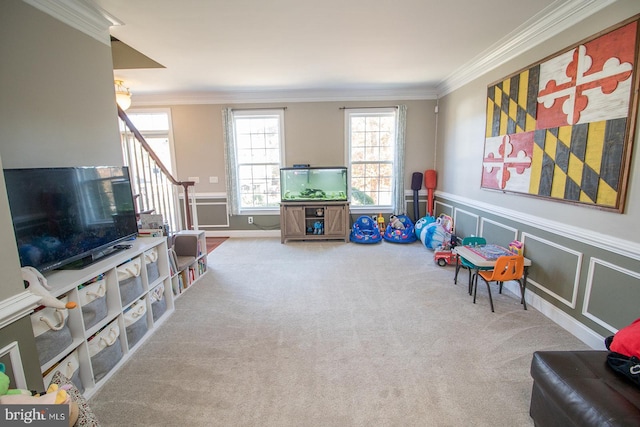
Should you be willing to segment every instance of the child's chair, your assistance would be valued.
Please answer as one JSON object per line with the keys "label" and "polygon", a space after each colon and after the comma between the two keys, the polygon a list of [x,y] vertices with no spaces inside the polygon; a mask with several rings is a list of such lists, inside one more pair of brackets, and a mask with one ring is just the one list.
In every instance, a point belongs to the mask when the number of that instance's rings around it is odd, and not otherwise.
{"label": "child's chair", "polygon": [[494,309],[489,282],[497,282],[500,287],[500,294],[502,289],[502,284],[507,281],[513,280],[517,280],[520,286],[521,290],[522,301],[524,301],[524,287],[521,279],[524,272],[524,257],[519,255],[514,256],[502,256],[498,258],[492,271],[479,271],[475,276],[473,297],[473,302],[475,305],[477,292],[477,280],[478,276],[482,278],[487,285],[490,300],[491,310],[494,313]]}

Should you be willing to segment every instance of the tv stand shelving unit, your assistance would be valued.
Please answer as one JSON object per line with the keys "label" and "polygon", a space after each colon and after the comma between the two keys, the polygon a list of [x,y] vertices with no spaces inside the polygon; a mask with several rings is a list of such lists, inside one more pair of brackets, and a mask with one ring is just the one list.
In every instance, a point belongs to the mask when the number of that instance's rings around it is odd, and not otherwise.
{"label": "tv stand shelving unit", "polygon": [[[280,214],[281,244],[291,240],[343,240],[349,243],[350,227],[349,202],[345,201],[320,201],[316,202],[284,202],[280,204]],[[318,221],[322,226],[322,234],[315,234],[314,225]]]}
{"label": "tv stand shelving unit", "polygon": [[175,298],[179,297],[202,277],[208,271],[207,262],[207,255],[206,236],[204,231],[192,230],[182,230],[172,236],[172,249],[176,256],[173,260],[170,260],[171,266],[171,281],[174,297]]}
{"label": "tv stand shelving unit", "polygon": [[[52,287],[51,294],[56,297],[67,296],[69,301],[76,302],[79,307],[67,310],[69,315],[67,321],[74,342],[40,368],[43,375],[73,352],[77,354],[79,365],[79,374],[85,389],[84,396],[89,398],[117,371],[140,346],[174,311],[173,296],[169,271],[168,250],[166,237],[142,237],[126,243],[131,244],[130,248],[104,258],[80,270],[56,270],[45,274],[48,284]],[[105,376],[95,381],[88,346],[88,340],[113,322],[119,326],[120,333],[119,338],[122,349],[123,357]],[[78,287],[99,277],[106,281],[106,294],[107,316],[86,331],[79,296]],[[132,260],[138,259],[141,263],[140,276],[142,284],[142,290],[133,301],[123,306],[120,295],[117,267]],[[146,314],[147,332],[133,345],[128,344],[123,314],[131,305],[140,301],[147,306]],[[163,314],[154,321],[152,314],[150,292],[161,286],[166,308]],[[157,250],[158,277],[149,282],[145,261],[145,253]]]}

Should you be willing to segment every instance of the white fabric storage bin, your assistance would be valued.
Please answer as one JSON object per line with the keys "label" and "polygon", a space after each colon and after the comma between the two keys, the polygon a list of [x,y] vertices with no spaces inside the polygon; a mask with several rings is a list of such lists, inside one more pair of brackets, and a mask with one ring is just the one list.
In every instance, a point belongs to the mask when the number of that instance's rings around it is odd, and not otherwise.
{"label": "white fabric storage bin", "polygon": [[154,248],[148,251],[144,254],[145,263],[147,271],[148,283],[151,284],[156,281],[159,277],[158,259],[158,255],[157,248]]}
{"label": "white fabric storage bin", "polygon": [[165,313],[166,309],[166,300],[164,294],[164,285],[159,285],[150,292],[149,296],[151,303],[152,315],[154,323]]}
{"label": "white fabric storage bin", "polygon": [[95,282],[82,285],[82,287],[78,289],[79,301],[81,306],[85,328],[87,330],[94,326],[106,317],[108,313],[106,290],[106,280],[101,279]]}
{"label": "white fabric storage bin", "polygon": [[128,310],[123,313],[128,346],[130,349],[148,332],[147,319],[147,306],[145,300],[139,300],[130,306]]}
{"label": "white fabric storage bin", "polygon": [[44,378],[44,384],[47,385],[51,383],[52,379],[56,372],[59,372],[71,381],[81,393],[84,393],[84,386],[80,378],[79,361],[77,350],[75,350],[67,356],[54,367]]}
{"label": "white fabric storage bin", "polygon": [[[67,324],[68,313],[68,309],[58,309],[50,307],[45,307],[30,315],[40,365],[44,365],[58,355],[72,344],[73,340],[70,329]],[[68,297],[60,298],[65,304],[68,300]]]}
{"label": "white fabric storage bin", "polygon": [[144,291],[141,276],[140,277],[141,269],[141,258],[136,258],[128,262],[117,267],[117,273],[119,285],[121,301],[122,305],[125,306],[140,297]]}
{"label": "white fabric storage bin", "polygon": [[123,357],[122,345],[119,338],[120,330],[116,319],[91,338],[88,342],[88,346],[94,378],[96,382],[103,378]]}

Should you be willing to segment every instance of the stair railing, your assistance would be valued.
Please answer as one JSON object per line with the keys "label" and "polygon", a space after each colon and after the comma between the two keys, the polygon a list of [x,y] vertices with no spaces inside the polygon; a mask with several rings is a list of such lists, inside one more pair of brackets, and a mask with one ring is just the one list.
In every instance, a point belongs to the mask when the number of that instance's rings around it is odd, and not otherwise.
{"label": "stair railing", "polygon": [[183,204],[186,229],[192,229],[193,224],[189,199],[188,187],[195,186],[195,181],[178,181],[169,171],[128,117],[124,111],[118,106],[118,115],[120,119],[120,126],[123,154],[125,165],[129,166],[133,191],[136,196],[138,213],[152,213],[162,214],[164,220],[170,228],[171,232],[181,230],[183,222],[178,208],[179,204],[179,187],[184,193],[184,204]]}

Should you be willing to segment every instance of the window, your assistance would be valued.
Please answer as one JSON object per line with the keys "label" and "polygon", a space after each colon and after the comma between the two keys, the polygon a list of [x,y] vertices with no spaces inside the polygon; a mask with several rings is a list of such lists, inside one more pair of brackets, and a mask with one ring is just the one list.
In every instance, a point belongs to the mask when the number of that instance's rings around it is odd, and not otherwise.
{"label": "window", "polygon": [[136,128],[138,129],[152,149],[157,154],[161,161],[171,174],[175,176],[174,169],[172,151],[170,117],[169,110],[150,110],[146,111],[140,110],[128,110],[127,115]]}
{"label": "window", "polygon": [[387,210],[394,208],[394,180],[397,173],[395,161],[396,157],[396,108],[381,108],[379,109],[346,110],[346,131],[348,154],[347,161],[350,167],[351,177],[351,186],[350,201],[352,207],[364,207]]}
{"label": "window", "polygon": [[272,210],[279,207],[280,199],[280,169],[282,161],[283,145],[282,131],[284,115],[282,110],[247,110],[233,112],[233,123],[234,129],[237,178],[237,191],[240,210],[265,209]]}

